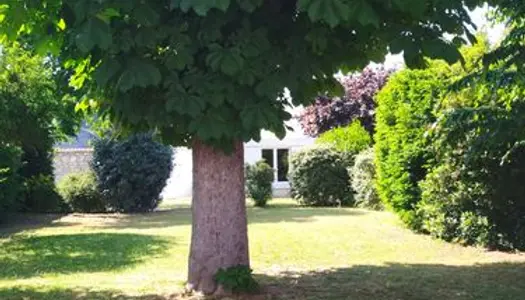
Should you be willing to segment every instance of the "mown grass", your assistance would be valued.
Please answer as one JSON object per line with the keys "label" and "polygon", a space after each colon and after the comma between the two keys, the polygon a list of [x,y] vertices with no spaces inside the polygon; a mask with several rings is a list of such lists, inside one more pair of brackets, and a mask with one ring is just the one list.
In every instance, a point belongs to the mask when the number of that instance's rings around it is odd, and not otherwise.
{"label": "mown grass", "polygon": [[[497,252],[487,252],[481,249],[463,247],[434,240],[427,236],[417,235],[401,227],[395,217],[387,212],[372,212],[358,209],[318,208],[302,208],[287,200],[274,200],[271,206],[265,209],[250,207],[248,211],[250,244],[252,265],[257,278],[264,287],[264,294],[252,297],[256,299],[405,299],[409,300],[420,299],[525,299],[525,255]],[[187,202],[167,201],[159,211],[149,214],[125,215],[80,215],[58,216],[47,222],[26,223],[0,230],[0,299],[134,299],[139,300],[162,299],[176,299],[185,279],[190,232],[190,210]]]}

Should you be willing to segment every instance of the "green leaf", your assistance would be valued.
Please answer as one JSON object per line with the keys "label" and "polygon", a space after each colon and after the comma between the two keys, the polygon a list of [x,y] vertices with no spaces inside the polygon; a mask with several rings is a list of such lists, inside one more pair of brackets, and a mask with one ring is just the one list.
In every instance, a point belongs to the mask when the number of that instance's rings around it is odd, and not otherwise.
{"label": "green leaf", "polygon": [[75,17],[75,19],[82,21],[86,16],[87,11],[88,13],[88,7],[89,3],[88,0],[79,0],[75,2],[74,1],[74,5],[70,4],[69,5],[72,9],[74,13]]}
{"label": "green leaf", "polygon": [[149,85],[158,85],[161,80],[161,75],[159,70],[156,66],[151,63],[140,60],[135,61],[135,67],[137,74],[137,82],[139,86],[145,87]]}
{"label": "green leaf", "polygon": [[181,0],[171,0],[170,3],[169,8],[170,10],[174,10],[178,8],[180,8],[180,6]]}
{"label": "green leaf", "polygon": [[77,46],[81,51],[86,53],[92,50],[96,46],[97,46],[104,50],[108,49],[112,42],[112,36],[110,28],[107,24],[98,18],[94,17],[89,19],[81,26],[79,31],[75,37],[75,42]]}
{"label": "green leaf", "polygon": [[37,53],[40,55],[44,56],[49,54],[50,53],[53,55],[58,56],[60,52],[60,40],[53,39],[52,37],[44,37],[44,38],[38,41],[35,48]]}
{"label": "green leaf", "polygon": [[254,11],[263,4],[263,0],[237,0],[238,5],[244,10],[250,13]]}
{"label": "green leaf", "polygon": [[239,72],[243,67],[244,63],[244,59],[241,57],[239,49],[235,48],[227,49],[229,48],[223,48],[218,45],[210,45],[210,52],[206,58],[206,63],[215,71],[221,70],[224,74],[232,76]]}
{"label": "green leaf", "polygon": [[113,8],[107,8],[97,14],[97,17],[104,21],[104,22],[109,23],[111,20],[111,18],[120,16],[120,12],[117,10]]}
{"label": "green leaf", "polygon": [[410,44],[406,44],[403,55],[406,65],[410,68],[422,68],[426,66],[426,62],[425,62],[423,54],[421,52],[419,47],[414,43],[408,43]]}
{"label": "green leaf", "polygon": [[154,29],[150,27],[141,27],[143,28],[139,28],[135,36],[134,40],[137,46],[142,47],[155,47],[156,45],[156,39],[157,35]]}
{"label": "green leaf", "polygon": [[365,26],[368,25],[372,25],[377,28],[379,27],[380,20],[378,15],[374,8],[372,7],[368,1],[361,0],[356,9],[355,10],[358,22]]}
{"label": "green leaf", "polygon": [[412,43],[409,39],[403,36],[399,36],[401,37],[396,38],[391,41],[389,45],[389,49],[390,53],[395,54],[401,53],[407,43]]}
{"label": "green leaf", "polygon": [[261,120],[262,115],[261,114],[262,111],[258,105],[252,105],[244,108],[240,113],[241,122],[243,126],[244,129],[260,128],[261,127],[257,127],[262,123]]}
{"label": "green leaf", "polygon": [[166,60],[166,66],[170,69],[182,70],[187,66],[192,64],[194,59],[194,58],[188,49],[182,49],[178,51],[173,51],[176,53],[171,54]]}
{"label": "green leaf", "polygon": [[121,65],[114,59],[109,58],[103,61],[97,68],[94,74],[94,78],[98,85],[102,87],[106,86],[106,85],[111,79],[111,78],[119,72],[121,68]]}
{"label": "green leaf", "polygon": [[200,16],[206,16],[209,10],[216,8],[221,10],[225,12],[228,8],[230,4],[230,0],[172,0],[171,5],[169,5],[173,8],[178,7],[184,12],[188,12],[191,8]]}
{"label": "green leaf", "polygon": [[423,53],[428,56],[432,58],[437,59],[442,58],[450,64],[452,64],[462,59],[462,56],[458,49],[456,45],[445,40],[441,39],[432,39],[423,43]]}
{"label": "green leaf", "polygon": [[138,6],[133,10],[133,17],[141,24],[147,26],[153,26],[158,24],[160,18],[159,14],[148,5],[147,4],[143,4]]}
{"label": "green leaf", "polygon": [[128,64],[127,69],[124,71],[119,79],[118,84],[119,89],[123,92],[127,91],[134,87],[146,87],[152,85],[158,85],[161,80],[161,75],[159,69],[152,63],[147,61],[136,59],[132,59]]}
{"label": "green leaf", "polygon": [[426,10],[428,4],[426,0],[393,0],[393,2],[397,8],[401,10],[401,11],[405,11],[409,13],[414,17],[417,18],[422,17]]}
{"label": "green leaf", "polygon": [[313,21],[324,21],[332,27],[336,26],[343,22],[348,20],[352,12],[350,7],[346,1],[342,0],[299,0],[297,4],[299,10],[307,12],[309,17]]}

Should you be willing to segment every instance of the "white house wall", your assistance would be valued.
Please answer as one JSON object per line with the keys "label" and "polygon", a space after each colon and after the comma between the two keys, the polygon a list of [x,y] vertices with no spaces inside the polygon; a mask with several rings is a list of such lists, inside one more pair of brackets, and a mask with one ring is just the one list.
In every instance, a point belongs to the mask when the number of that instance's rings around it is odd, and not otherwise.
{"label": "white house wall", "polygon": [[[245,143],[244,150],[244,155],[245,163],[252,164],[258,161],[262,158],[262,149],[289,149],[290,153],[295,152],[306,146],[313,144],[315,139],[304,135],[300,132],[289,132],[283,140],[280,140],[272,134],[268,132],[262,132],[262,139],[258,142],[252,141]],[[191,150],[187,148],[175,148],[175,163],[172,174],[163,193],[163,198],[182,198],[191,197],[192,193],[192,159]],[[288,182],[273,182],[274,197],[283,197],[288,196],[290,187]]]}
{"label": "white house wall", "polygon": [[166,186],[162,193],[163,198],[182,198],[191,197],[192,193],[192,153],[190,149],[182,147],[179,147],[174,149],[173,169],[170,177],[167,182]]}

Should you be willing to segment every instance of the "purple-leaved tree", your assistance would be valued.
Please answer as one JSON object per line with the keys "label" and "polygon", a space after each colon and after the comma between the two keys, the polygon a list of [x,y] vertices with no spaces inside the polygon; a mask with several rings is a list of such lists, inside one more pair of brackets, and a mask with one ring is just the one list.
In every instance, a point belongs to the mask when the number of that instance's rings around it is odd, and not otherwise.
{"label": "purple-leaved tree", "polygon": [[368,132],[372,135],[375,125],[375,95],[385,84],[392,70],[388,70],[383,67],[376,68],[368,67],[361,72],[348,75],[341,78],[340,81],[346,91],[343,97],[332,97],[329,95],[319,95],[315,100],[314,104],[306,107],[299,117],[300,123],[305,133],[311,136],[315,137],[333,128],[347,125],[358,119]]}

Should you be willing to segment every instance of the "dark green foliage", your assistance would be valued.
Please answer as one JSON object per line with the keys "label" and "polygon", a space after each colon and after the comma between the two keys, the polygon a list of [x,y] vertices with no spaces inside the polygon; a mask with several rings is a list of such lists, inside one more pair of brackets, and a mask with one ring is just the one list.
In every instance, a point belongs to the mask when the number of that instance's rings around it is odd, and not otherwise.
{"label": "dark green foliage", "polygon": [[[20,148],[11,145],[7,145],[0,143],[0,215],[3,213],[14,210],[16,205],[18,197],[22,189],[22,179],[19,174],[19,170],[22,166],[21,157],[22,152]],[[0,217],[0,223],[1,221],[1,215]]]}
{"label": "dark green foliage", "polygon": [[356,194],[354,195],[356,206],[366,208],[378,210],[382,209],[383,206],[378,196],[376,185],[376,170],[374,161],[375,157],[373,148],[368,148],[355,156],[355,161],[353,167],[350,169],[351,185]]}
{"label": "dark green foliage", "polygon": [[[76,126],[76,116],[72,99],[61,97],[56,84],[52,68],[45,63],[45,59],[41,56],[34,55],[17,44],[3,44],[0,63],[0,145],[15,145],[23,151],[20,158],[21,163],[17,170],[19,177],[18,184],[12,183],[11,191],[17,190],[16,185],[23,185],[12,209],[22,209],[26,211],[43,212],[52,212],[59,211],[61,202],[54,189],[52,158],[53,147],[54,143],[69,134],[73,133]],[[9,198],[13,200],[13,193]]]}
{"label": "dark green foliage", "polygon": [[53,162],[53,148],[52,139],[49,133],[42,129],[42,134],[34,137],[29,143],[25,140],[21,141],[23,153],[22,156],[22,167],[19,172],[24,181],[24,192],[21,196],[21,207],[24,211],[35,212],[57,212],[63,210],[63,202],[57,193],[54,185]]}
{"label": "dark green foliage", "polygon": [[[21,175],[25,178],[30,178],[34,176],[43,175],[52,176],[54,171],[53,166],[53,147],[52,143],[45,143],[48,145],[44,145],[37,147],[22,147],[23,152],[22,156],[23,166],[20,171]],[[43,139],[48,139],[48,136]]]}
{"label": "dark green foliage", "polygon": [[489,240],[491,229],[487,219],[480,211],[476,211],[473,205],[477,198],[485,193],[483,186],[477,186],[465,180],[455,166],[444,164],[433,170],[421,184],[422,190],[422,200],[418,205],[417,213],[419,218],[421,219],[422,229],[435,237],[450,241],[460,242],[464,244],[476,244],[486,246],[490,245]]}
{"label": "dark green foliage", "polygon": [[270,165],[269,165],[264,161],[259,161],[252,165],[247,165],[245,169],[246,179],[246,186],[248,194],[255,202],[255,206],[262,207],[266,206],[268,200],[272,199],[272,184],[274,177],[274,172]]}
{"label": "dark green foliage", "polygon": [[71,211],[83,213],[101,213],[106,211],[106,204],[102,196],[97,187],[95,175],[91,172],[85,172],[87,173],[72,174],[68,175],[61,179],[58,185],[58,191]]}
{"label": "dark green foliage", "polygon": [[[418,210],[424,220],[424,229],[439,237],[468,244],[476,244],[491,247],[511,249],[525,249],[525,187],[522,180],[525,175],[525,134],[522,129],[525,125],[525,107],[522,91],[519,100],[514,99],[515,94],[507,94],[511,99],[500,98],[501,103],[478,107],[458,108],[444,115],[436,125],[433,135],[433,153],[439,162],[423,184],[423,200]],[[503,102],[510,99],[513,103]]]}
{"label": "dark green foliage", "polygon": [[55,213],[63,211],[65,207],[63,200],[56,190],[53,176],[50,176],[41,174],[29,178],[25,178],[24,185],[22,208],[24,211],[40,213]]}
{"label": "dark green foliage", "polygon": [[292,196],[302,204],[314,206],[329,206],[352,205],[354,201],[345,159],[344,155],[340,152],[325,146],[309,148],[292,154],[290,161],[290,171],[289,176]]}
{"label": "dark green foliage", "polygon": [[172,170],[172,149],[154,140],[152,134],[137,134],[120,141],[107,139],[103,139],[95,142],[92,166],[96,176],[98,186],[103,196],[108,202],[108,208],[113,211],[124,212],[144,212],[151,211],[157,207],[160,201],[160,195]]}
{"label": "dark green foliage", "polygon": [[[282,121],[292,117],[284,111],[288,102],[283,96],[283,88],[288,86],[295,104],[309,104],[318,92],[342,90],[332,75],[340,70],[346,73],[362,68],[372,61],[381,61],[388,52],[403,53],[408,66],[421,66],[425,64],[423,56],[442,57],[451,63],[461,59],[456,45],[467,42],[462,38],[470,20],[467,9],[482,3],[482,1],[377,1],[307,0],[291,1],[252,1],[214,0],[190,1],[168,0],[151,1],[133,0],[126,1],[50,0],[44,2],[26,0],[11,2],[2,12],[6,17],[0,25],[0,31],[10,40],[30,36],[31,46],[39,51],[59,54],[67,69],[73,70],[72,84],[100,97],[87,97],[83,107],[96,98],[100,109],[126,128],[136,129],[157,128],[170,144],[188,144],[192,137],[227,150],[234,140],[260,139],[260,129],[268,129],[282,137],[286,132]],[[442,38],[445,32],[458,36],[453,44]]]}
{"label": "dark green foliage", "polygon": [[230,267],[226,269],[221,268],[217,272],[214,277],[217,283],[221,286],[226,290],[238,293],[241,292],[245,292],[249,293],[258,291],[259,287],[258,283],[254,279],[252,274],[252,270],[247,266],[241,265],[237,265],[239,266]]}
{"label": "dark green foliage", "polygon": [[446,78],[443,74],[434,68],[426,70],[404,70],[392,76],[386,86],[378,95],[377,124],[375,138],[376,162],[378,177],[377,183],[379,195],[384,204],[391,208],[401,216],[404,222],[410,226],[417,228],[414,211],[416,205],[420,198],[419,181],[425,178],[427,172],[426,165],[430,157],[428,147],[428,142],[425,138],[426,129],[435,121],[433,110],[446,86]]}

